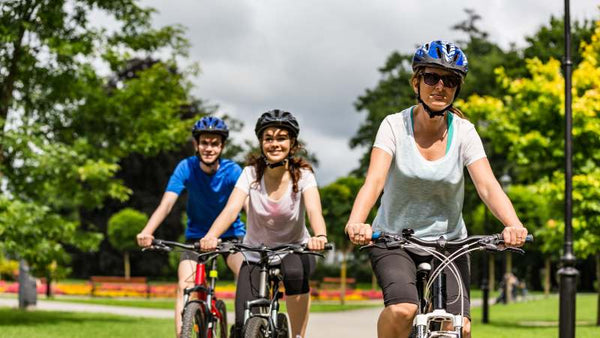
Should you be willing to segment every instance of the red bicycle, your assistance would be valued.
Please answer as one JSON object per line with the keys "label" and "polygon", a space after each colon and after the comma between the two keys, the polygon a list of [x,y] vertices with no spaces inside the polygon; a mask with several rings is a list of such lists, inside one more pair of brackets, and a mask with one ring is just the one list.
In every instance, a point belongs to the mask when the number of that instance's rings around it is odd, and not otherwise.
{"label": "red bicycle", "polygon": [[[181,338],[227,338],[227,317],[226,306],[224,302],[216,297],[215,291],[216,281],[218,277],[216,259],[219,255],[231,253],[220,245],[216,251],[206,252],[201,252],[198,243],[190,244],[154,239],[152,243],[151,249],[168,252],[175,250],[173,249],[182,250],[193,251],[197,257],[196,269],[193,287],[184,289],[184,308],[182,314],[182,327]],[[208,276],[206,266],[209,265]]]}

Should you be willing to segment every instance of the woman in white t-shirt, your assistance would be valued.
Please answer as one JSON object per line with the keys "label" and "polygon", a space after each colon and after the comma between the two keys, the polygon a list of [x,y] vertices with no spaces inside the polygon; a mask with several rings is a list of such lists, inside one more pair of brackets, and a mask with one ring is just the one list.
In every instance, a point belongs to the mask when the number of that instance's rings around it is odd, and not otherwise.
{"label": "woman in white t-shirt", "polygon": [[[298,139],[299,127],[297,120],[291,113],[279,110],[273,110],[263,114],[257,121],[255,132],[260,142],[261,156],[250,159],[249,166],[245,167],[225,207],[204,238],[200,240],[202,250],[210,250],[215,248],[219,237],[235,219],[247,200],[247,232],[244,240],[244,244],[274,246],[282,244],[307,244],[310,250],[323,250],[327,241],[326,228],[322,214],[320,198],[315,178],[310,165],[306,160],[294,156],[299,149]],[[309,285],[309,278],[314,270],[315,262],[314,255],[289,254],[282,258],[281,266],[286,294],[286,301],[293,337],[303,337],[306,329],[310,304]],[[252,288],[250,280],[257,280],[259,271],[253,261],[259,258],[247,253],[250,262],[243,264],[238,277],[236,292],[236,320],[235,327],[236,335],[240,335],[243,322],[244,303],[248,300],[258,298],[256,287]],[[310,235],[305,224],[305,212],[308,216],[314,235]]]}
{"label": "woman in white t-shirt", "polygon": [[[449,240],[467,237],[467,230],[462,217],[464,190],[464,168],[466,167],[481,198],[492,212],[505,226],[503,236],[507,245],[522,246],[527,234],[510,201],[495,178],[484,151],[481,140],[472,124],[465,119],[461,111],[451,106],[468,71],[466,55],[454,43],[437,40],[419,47],[413,58],[411,83],[419,103],[401,112],[387,116],[382,123],[376,137],[365,182],[357,196],[345,230],[353,243],[361,245],[370,243],[373,230],[398,233],[407,228],[415,229],[415,236],[424,239],[436,239],[443,236]],[[380,315],[377,326],[378,337],[408,337],[417,308],[416,264],[427,258],[421,253],[402,249],[390,250],[371,248],[369,252],[372,266],[383,291],[385,308]],[[464,298],[448,306],[448,312],[459,314],[461,301],[466,309],[463,335],[470,338],[469,292]],[[469,291],[469,258],[456,262],[463,278],[464,286]],[[364,222],[382,191],[381,203],[372,227]],[[447,299],[455,299],[459,288],[454,278],[447,278]]]}

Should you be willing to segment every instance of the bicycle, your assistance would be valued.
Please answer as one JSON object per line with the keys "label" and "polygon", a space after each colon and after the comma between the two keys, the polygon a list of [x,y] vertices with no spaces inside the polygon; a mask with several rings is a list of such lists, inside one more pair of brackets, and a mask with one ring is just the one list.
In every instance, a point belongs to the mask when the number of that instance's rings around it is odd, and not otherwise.
{"label": "bicycle", "polygon": [[[462,330],[464,315],[464,304],[462,300],[465,292],[459,270],[453,262],[461,256],[474,251],[483,250],[494,252],[512,251],[523,254],[524,250],[514,247],[505,247],[502,234],[470,236],[466,238],[457,240],[447,240],[442,237],[434,241],[426,241],[413,237],[414,231],[410,229],[404,229],[401,234],[394,234],[382,232],[374,232],[372,238],[375,243],[363,246],[359,249],[361,250],[371,247],[376,247],[384,249],[411,248],[427,251],[433,258],[434,266],[428,263],[421,263],[417,268],[418,311],[413,321],[413,328],[409,337],[415,338],[446,337],[462,338]],[[445,288],[446,282],[446,275],[443,271],[447,266],[460,287],[457,299],[461,301],[461,310],[459,316],[446,312],[447,301]],[[525,242],[533,242],[533,236],[528,234]],[[453,252],[448,255],[444,253],[447,250]]]}
{"label": "bicycle", "polygon": [[[242,252],[246,251],[260,253],[260,258],[258,265],[260,273],[258,292],[259,298],[248,301],[244,304],[244,316],[242,334],[243,338],[290,338],[291,330],[289,319],[287,313],[280,312],[279,299],[283,298],[283,293],[279,289],[280,282],[284,281],[278,262],[272,262],[271,258],[286,254],[311,254],[322,257],[322,254],[308,250],[306,245],[290,244],[279,245],[274,247],[268,247],[264,245],[255,247],[237,243],[232,245],[231,252]],[[326,244],[325,249],[328,250],[332,249],[332,244]]]}
{"label": "bicycle", "polygon": [[[152,246],[148,249],[161,251],[170,252],[177,248],[194,252],[197,256],[196,270],[194,280],[194,287],[184,289],[184,307],[182,313],[182,327],[181,338],[227,338],[227,317],[226,306],[224,302],[216,297],[215,291],[216,281],[218,277],[216,259],[220,255],[230,253],[226,244],[220,244],[215,251],[200,253],[200,248],[198,243],[190,244],[168,241],[159,239],[153,239]],[[206,264],[210,264],[207,278],[206,269]]]}

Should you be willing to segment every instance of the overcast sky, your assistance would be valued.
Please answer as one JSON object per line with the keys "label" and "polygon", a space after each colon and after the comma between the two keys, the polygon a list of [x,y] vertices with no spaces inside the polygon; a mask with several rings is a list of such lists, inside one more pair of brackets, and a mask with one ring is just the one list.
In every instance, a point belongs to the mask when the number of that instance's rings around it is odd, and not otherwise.
{"label": "overcast sky", "polygon": [[[423,0],[146,0],[141,3],[159,10],[153,21],[157,26],[180,24],[186,27],[191,46],[190,60],[200,64],[201,73],[195,80],[194,95],[219,105],[221,113],[226,113],[244,122],[246,128],[235,139],[254,139],[253,126],[262,112],[277,108],[290,111],[298,118],[301,129],[300,135],[310,151],[316,154],[320,162],[315,174],[320,185],[328,184],[357,167],[358,159],[365,149],[350,149],[348,143],[366,114],[355,111],[353,104],[360,95],[377,84],[379,77],[378,71],[392,51],[413,52],[416,45],[435,39],[457,40],[466,38],[449,27],[466,18],[465,8],[473,9],[482,16],[480,27],[489,33],[490,39],[506,48],[512,43],[523,46],[525,36],[533,34],[541,25],[548,23],[551,15],[563,16],[564,0],[467,0],[461,1]],[[571,0],[571,20],[599,18],[598,0]]]}

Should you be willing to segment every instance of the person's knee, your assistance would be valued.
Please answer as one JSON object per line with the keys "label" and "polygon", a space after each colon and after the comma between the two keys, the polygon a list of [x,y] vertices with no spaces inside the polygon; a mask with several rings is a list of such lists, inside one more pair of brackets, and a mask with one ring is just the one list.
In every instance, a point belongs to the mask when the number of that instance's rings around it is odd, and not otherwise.
{"label": "person's knee", "polygon": [[411,322],[416,314],[417,310],[417,306],[414,304],[403,303],[401,304],[397,304],[389,305],[387,308],[392,317],[394,321],[399,321],[404,323],[407,322]]}
{"label": "person's knee", "polygon": [[470,338],[471,336],[471,323],[469,319],[467,318],[465,318],[463,324],[463,330],[462,330],[464,338]]}
{"label": "person's knee", "polygon": [[185,289],[193,287],[193,283],[190,283],[186,281],[183,280],[179,280],[177,286],[177,292],[178,294],[183,295]]}

